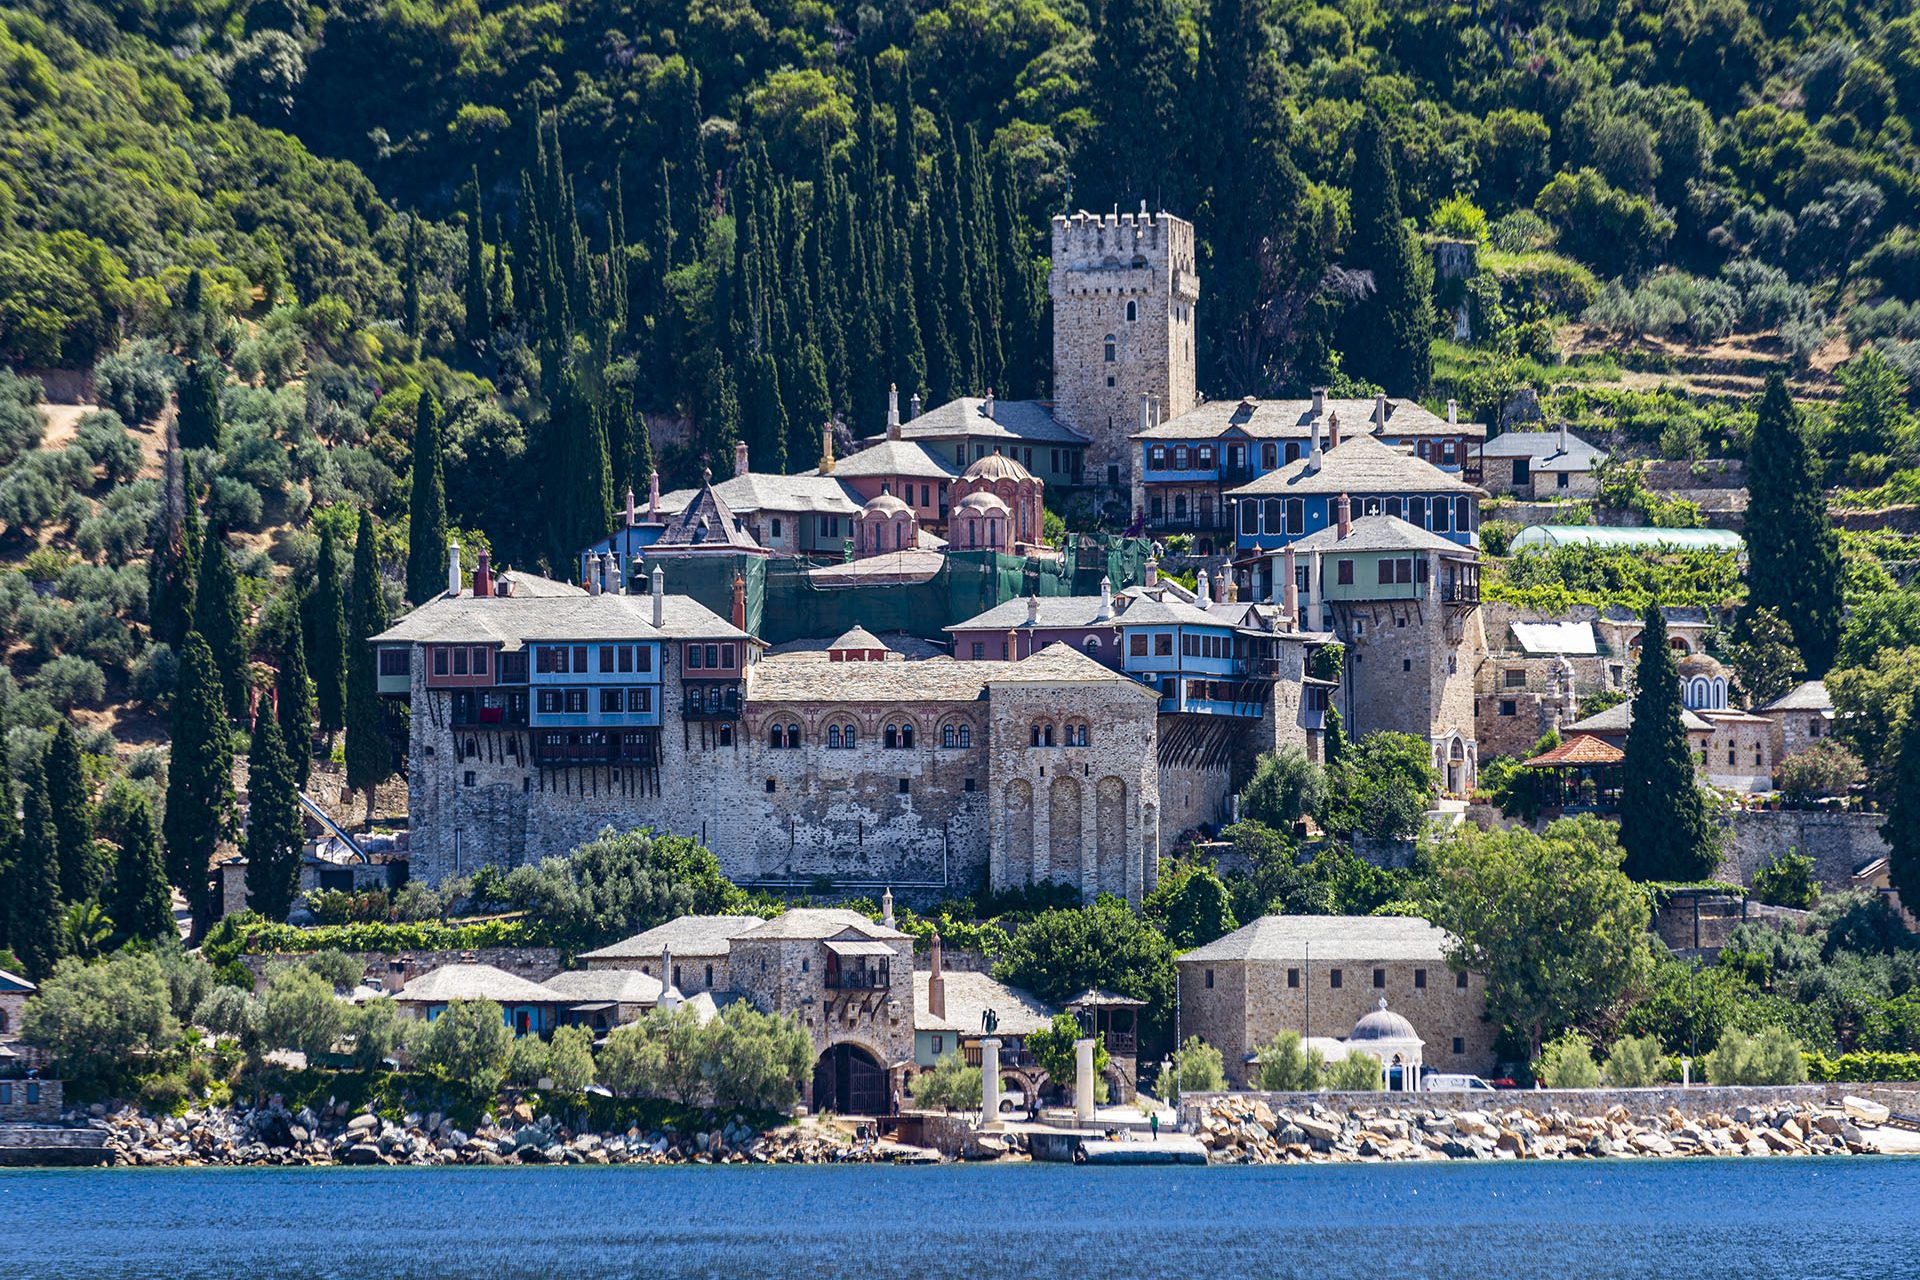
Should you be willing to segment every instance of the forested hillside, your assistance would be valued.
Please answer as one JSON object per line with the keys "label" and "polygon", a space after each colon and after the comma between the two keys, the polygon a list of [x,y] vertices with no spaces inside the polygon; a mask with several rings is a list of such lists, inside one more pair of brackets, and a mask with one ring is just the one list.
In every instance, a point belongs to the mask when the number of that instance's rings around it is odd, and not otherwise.
{"label": "forested hillside", "polygon": [[[1808,418],[1830,472],[1868,507],[1920,490],[1906,400],[1920,363],[1920,146],[1920,22],[1897,0],[1820,7],[1739,0],[1443,4],[988,0],[887,7],[819,4],[213,0],[21,0],[0,11],[0,359],[16,369],[90,371],[101,412],[43,431],[29,381],[7,381],[0,402],[0,554],[22,570],[0,580],[0,619],[27,702],[8,724],[45,723],[47,708],[143,698],[164,709],[175,663],[150,634],[148,590],[185,562],[193,506],[232,549],[254,652],[268,657],[293,592],[313,644],[312,586],[324,528],[344,570],[359,507],[376,517],[369,554],[396,585],[407,561],[432,566],[448,529],[518,565],[556,558],[604,528],[620,495],[658,466],[669,485],[728,470],[739,437],[761,470],[812,466],[824,422],[853,438],[880,428],[886,393],[1044,395],[1049,375],[1045,219],[1060,210],[1163,207],[1194,219],[1202,242],[1201,385],[1211,395],[1295,393],[1318,382],[1461,400],[1492,421],[1529,385],[1555,414],[1648,454],[1741,456],[1754,421],[1747,407],[1633,384],[1695,358],[1743,395],[1778,365],[1814,400],[1848,392]],[[1435,240],[1477,241],[1471,275],[1434,280]],[[187,448],[163,510],[156,460],[170,428]],[[164,573],[131,568],[157,540]],[[440,483],[413,481],[424,456]]]}

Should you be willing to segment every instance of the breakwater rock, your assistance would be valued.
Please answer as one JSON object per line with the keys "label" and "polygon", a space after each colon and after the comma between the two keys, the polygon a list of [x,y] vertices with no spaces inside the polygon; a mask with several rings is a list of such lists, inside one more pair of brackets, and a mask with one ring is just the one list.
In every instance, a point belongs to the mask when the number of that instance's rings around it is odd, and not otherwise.
{"label": "breakwater rock", "polygon": [[260,1107],[195,1108],[180,1116],[150,1116],[132,1108],[75,1114],[67,1122],[105,1130],[113,1163],[142,1166],[230,1165],[251,1166],[522,1164],[727,1164],[884,1162],[907,1154],[892,1144],[856,1141],[829,1125],[808,1122],[763,1132],[739,1117],[714,1120],[712,1129],[575,1132],[551,1115],[537,1115],[523,1105],[488,1117],[468,1132],[438,1113],[408,1113],[398,1120],[342,1105],[291,1110],[273,1103]]}
{"label": "breakwater rock", "polygon": [[1468,1111],[1406,1105],[1274,1109],[1261,1099],[1211,1098],[1200,1113],[1197,1137],[1208,1148],[1210,1163],[1326,1163],[1389,1160],[1558,1159],[1707,1156],[1838,1155],[1869,1153],[1875,1149],[1841,1111],[1810,1104],[1784,1104],[1768,1109],[1740,1107],[1727,1114],[1683,1115],[1678,1109],[1635,1115],[1620,1104],[1595,1115],[1513,1106]]}

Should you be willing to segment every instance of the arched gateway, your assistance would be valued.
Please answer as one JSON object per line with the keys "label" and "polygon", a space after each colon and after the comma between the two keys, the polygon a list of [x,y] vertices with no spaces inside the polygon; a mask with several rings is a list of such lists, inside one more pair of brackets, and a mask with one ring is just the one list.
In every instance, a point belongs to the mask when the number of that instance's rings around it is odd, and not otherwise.
{"label": "arched gateway", "polygon": [[830,1047],[821,1054],[814,1071],[812,1093],[814,1110],[856,1115],[882,1115],[890,1112],[887,1069],[868,1050],[854,1044],[840,1043]]}

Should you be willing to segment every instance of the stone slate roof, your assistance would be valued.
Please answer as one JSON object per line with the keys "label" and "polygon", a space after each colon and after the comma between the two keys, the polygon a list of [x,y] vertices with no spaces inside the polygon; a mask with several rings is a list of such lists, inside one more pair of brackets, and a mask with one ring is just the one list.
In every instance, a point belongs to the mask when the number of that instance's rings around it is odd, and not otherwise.
{"label": "stone slate roof", "polygon": [[881,437],[877,442],[837,461],[831,475],[835,478],[875,478],[899,476],[949,481],[960,474],[955,466],[935,456],[924,446],[910,439]]}
{"label": "stone slate roof", "polygon": [[[1111,601],[1111,617],[1103,620],[1097,618],[1101,603],[1100,596],[1020,597],[1008,600],[982,613],[946,628],[950,632],[985,630],[994,631],[1084,627],[1117,623],[1126,601],[1118,596]],[[1030,602],[1036,599],[1038,604],[1037,622],[1028,622]]]}
{"label": "stone slate roof", "polygon": [[667,594],[662,603],[662,626],[653,625],[653,601],[650,595],[617,594],[594,596],[581,592],[565,597],[475,597],[469,593],[456,597],[438,596],[406,614],[386,631],[371,639],[376,643],[448,643],[499,644],[510,651],[532,642],[695,638],[751,640],[750,636],[690,597]]}
{"label": "stone slate roof", "polygon": [[703,487],[684,510],[667,522],[666,527],[648,550],[652,553],[677,550],[701,550],[759,552],[764,551],[746,529],[744,524],[709,483]]}
{"label": "stone slate roof", "polygon": [[957,665],[991,665],[1000,669],[990,679],[991,684],[1077,683],[1088,684],[1098,683],[1125,687],[1145,700],[1158,703],[1159,693],[1108,667],[1066,644],[1054,643],[1027,658],[1008,663],[963,663]]}
{"label": "stone slate roof", "polygon": [[1428,960],[1443,965],[1449,936],[1426,920],[1413,917],[1267,915],[1222,938],[1176,957],[1179,964],[1236,961],[1303,961],[1310,945],[1312,961],[1399,961]]}
{"label": "stone slate roof", "polygon": [[541,984],[562,1000],[581,1003],[600,1002],[651,1005],[657,1002],[662,992],[662,984],[659,979],[635,969],[606,968],[562,972]]}
{"label": "stone slate roof", "polygon": [[807,571],[811,584],[824,588],[858,584],[881,579],[908,582],[928,581],[937,576],[946,563],[946,556],[942,551],[921,547],[881,553],[845,562],[817,566]]}
{"label": "stone slate roof", "polygon": [[1782,712],[1833,711],[1836,707],[1823,681],[1815,680],[1800,683],[1786,693],[1756,709],[1762,712]]}
{"label": "stone slate roof", "polygon": [[[1632,717],[1632,702],[1624,701],[1568,726],[1566,731],[1570,734],[1578,733],[1623,734],[1630,728]],[[1710,731],[1713,726],[1690,710],[1683,708],[1681,714],[1684,727],[1690,731]]]}
{"label": "stone slate roof", "polygon": [[869,939],[887,941],[908,939],[908,935],[896,929],[889,928],[854,910],[830,908],[794,908],[738,936],[744,940],[781,939],[832,939],[850,931]]}
{"label": "stone slate roof", "polygon": [[[1212,439],[1234,428],[1253,439],[1310,439],[1314,417],[1312,399],[1261,400],[1250,398],[1206,402],[1178,417],[1132,435],[1131,439],[1180,441]],[[1393,437],[1424,436],[1485,436],[1485,424],[1467,422],[1451,423],[1412,400],[1388,397],[1385,434]],[[1326,399],[1322,410],[1322,435],[1326,435],[1326,418],[1338,414],[1343,442],[1351,436],[1373,431],[1374,399]]]}
{"label": "stone slate roof", "polygon": [[856,625],[830,642],[827,647],[831,650],[857,649],[866,650],[885,649],[889,647],[872,633],[860,625]]}
{"label": "stone slate roof", "polygon": [[753,704],[845,702],[855,703],[970,702],[984,697],[992,684],[1051,683],[1106,683],[1134,690],[1144,698],[1157,699],[1157,693],[1063,644],[1054,644],[1019,661],[959,661],[946,657],[894,662],[831,662],[824,653],[790,653],[763,657],[755,667],[751,695]]}
{"label": "stone slate roof", "polygon": [[665,948],[677,956],[700,958],[728,955],[732,938],[763,923],[762,917],[743,915],[686,915],[596,950],[580,955],[583,960],[645,959],[658,960]]}
{"label": "stone slate roof", "polygon": [[[945,645],[903,632],[889,631],[881,633],[876,637],[882,645],[909,660],[921,660],[947,655],[948,649]],[[770,657],[791,654],[823,654],[831,647],[838,647],[840,638],[807,637],[784,642],[769,649],[766,655]]]}
{"label": "stone slate roof", "polygon": [[986,974],[968,971],[944,971],[943,976],[945,991],[945,1017],[934,1017],[927,1002],[931,972],[917,970],[914,974],[914,1030],[982,1035],[982,1013],[991,1007],[999,1018],[996,1034],[1003,1036],[1025,1036],[1049,1027],[1054,1011],[1034,995],[999,983]]}
{"label": "stone slate roof", "polygon": [[1331,525],[1290,544],[1298,552],[1343,550],[1352,552],[1437,551],[1456,555],[1471,554],[1470,549],[1396,516],[1379,514],[1360,516],[1350,519],[1350,532],[1345,539],[1340,538],[1337,526]]}
{"label": "stone slate roof", "polygon": [[986,402],[983,398],[962,397],[923,411],[919,416],[901,425],[901,434],[905,439],[926,438],[946,439],[963,437],[1008,439],[1041,444],[1087,445],[1090,439],[1054,417],[1049,402],[994,400],[992,417],[986,414]]}
{"label": "stone slate roof", "polygon": [[393,997],[397,1002],[437,1004],[458,1000],[492,1000],[500,1004],[557,1003],[561,998],[548,988],[490,965],[471,963],[457,963],[443,966],[411,979]]}
{"label": "stone slate roof", "polygon": [[1528,458],[1534,471],[1591,471],[1607,457],[1606,453],[1570,432],[1565,433],[1566,449],[1561,448],[1562,433],[1557,430],[1542,431],[1509,431],[1485,442],[1477,451],[1482,460]]}
{"label": "stone slate roof", "polygon": [[[713,485],[713,490],[736,516],[762,512],[853,516],[861,510],[862,500],[850,486],[816,472],[794,475],[749,472]],[[681,489],[662,495],[659,511],[667,517],[682,512],[698,497],[700,489]]]}
{"label": "stone slate roof", "polygon": [[1303,457],[1229,492],[1230,497],[1279,497],[1314,494],[1425,493],[1482,494],[1481,490],[1428,463],[1368,436],[1343,437],[1339,447],[1323,451],[1320,470],[1312,470],[1312,458]]}

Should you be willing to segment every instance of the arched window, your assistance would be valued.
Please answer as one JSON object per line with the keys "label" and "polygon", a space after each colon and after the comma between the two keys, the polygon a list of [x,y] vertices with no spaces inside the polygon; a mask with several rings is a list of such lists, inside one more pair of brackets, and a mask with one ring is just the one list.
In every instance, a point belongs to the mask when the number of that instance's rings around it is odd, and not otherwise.
{"label": "arched window", "polygon": [[829,726],[828,733],[828,742],[827,744],[830,749],[838,749],[842,746],[840,730],[838,726]]}
{"label": "arched window", "polygon": [[853,749],[857,745],[855,725],[849,723],[844,726],[842,736],[843,746],[848,749]]}
{"label": "arched window", "polygon": [[957,735],[955,726],[950,724],[943,727],[942,732],[942,748],[955,748]]}
{"label": "arched window", "polygon": [[958,739],[959,747],[963,748],[970,748],[971,744],[971,735],[970,726],[962,724],[958,730]]}
{"label": "arched window", "polygon": [[1403,517],[1404,513],[1402,498],[1397,497],[1390,497],[1386,500],[1384,513],[1389,516],[1399,518]]}
{"label": "arched window", "polygon": [[1287,526],[1288,532],[1298,535],[1306,532],[1305,500],[1298,498],[1287,499]]}
{"label": "arched window", "polygon": [[722,725],[719,730],[718,741],[720,746],[733,746],[733,727],[729,725]]}
{"label": "arched window", "polygon": [[1138,310],[1137,301],[1133,300],[1129,300],[1126,304],[1125,309],[1125,317],[1127,322],[1131,323],[1137,321],[1138,315]]}
{"label": "arched window", "polygon": [[905,749],[911,749],[914,745],[914,728],[912,724],[905,724],[900,727],[900,748]]}
{"label": "arched window", "polygon": [[1449,518],[1450,504],[1443,498],[1433,500],[1432,510],[1431,531],[1445,534],[1449,529]]}
{"label": "arched window", "polygon": [[1427,518],[1427,502],[1425,498],[1419,497],[1412,497],[1407,500],[1407,511],[1406,520],[1418,527],[1425,527]]}
{"label": "arched window", "polygon": [[799,724],[788,724],[787,729],[787,745],[789,749],[797,749],[801,747],[802,743],[800,728]]}
{"label": "arched window", "polygon": [[897,728],[890,724],[884,727],[883,736],[883,747],[887,749],[896,749],[899,745]]}
{"label": "arched window", "polygon": [[1117,355],[1117,343],[1114,335],[1108,333],[1104,340],[1104,361],[1110,363],[1115,362]]}
{"label": "arched window", "polygon": [[1055,744],[1055,735],[1054,728],[1050,723],[1043,726],[1043,745],[1047,747],[1053,747]]}
{"label": "arched window", "polygon": [[783,749],[786,745],[783,727],[777,724],[772,726],[769,731],[769,748],[774,749]]}
{"label": "arched window", "polygon": [[1042,730],[1040,724],[1036,723],[1030,726],[1030,747],[1039,747],[1041,743]]}
{"label": "arched window", "polygon": [[1097,636],[1091,636],[1086,639],[1085,650],[1090,656],[1098,658],[1102,648],[1101,639]]}

